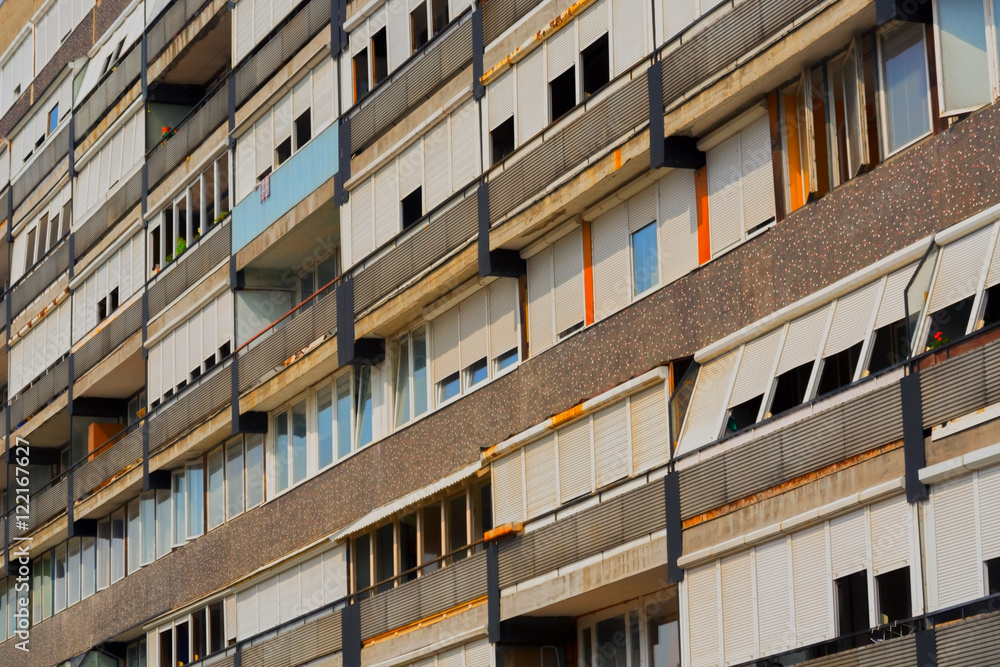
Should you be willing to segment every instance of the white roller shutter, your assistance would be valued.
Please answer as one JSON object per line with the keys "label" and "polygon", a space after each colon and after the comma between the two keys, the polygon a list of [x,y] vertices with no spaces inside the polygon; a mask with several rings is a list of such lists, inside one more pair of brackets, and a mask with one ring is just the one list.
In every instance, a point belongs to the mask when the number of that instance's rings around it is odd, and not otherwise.
{"label": "white roller shutter", "polygon": [[224,605],[224,630],[226,640],[237,640],[237,604],[235,595],[230,595],[225,598]]}
{"label": "white roller shutter", "polygon": [[218,347],[222,347],[225,342],[233,343],[232,329],[234,321],[233,300],[232,292],[228,290],[217,298],[215,305],[216,309],[218,333],[217,334],[217,343]]}
{"label": "white roller shutter", "polygon": [[487,289],[481,289],[464,300],[459,306],[460,319],[461,345],[460,346],[461,364],[463,368],[467,367],[477,360],[489,356],[488,345],[488,326]]}
{"label": "white roller shutter", "polygon": [[369,255],[374,249],[373,191],[373,178],[368,178],[351,193],[349,201],[351,212],[350,221],[351,227],[352,259],[356,264]]}
{"label": "white roller shutter", "polygon": [[527,504],[527,518],[531,519],[555,508],[558,503],[557,494],[558,490],[556,468],[555,434],[550,434],[541,440],[525,447],[524,459],[526,484],[525,492]]}
{"label": "white roller shutter", "polygon": [[451,148],[452,182],[451,188],[453,192],[463,188],[476,178],[479,172],[479,154],[480,144],[478,136],[478,105],[471,99],[451,115]]}
{"label": "white roller shutter", "polygon": [[324,602],[329,604],[341,599],[347,595],[347,574],[346,545],[342,544],[323,554]]}
{"label": "white roller shutter", "polygon": [[490,317],[489,332],[491,352],[493,359],[510,350],[519,348],[519,340],[517,324],[518,292],[518,280],[511,278],[501,278],[489,285],[489,311]]}
{"label": "white roller shutter", "polygon": [[[256,156],[255,162],[256,170],[255,179],[262,174],[273,165],[273,137],[272,114],[266,114],[263,118],[256,123],[254,127],[255,136]],[[264,0],[256,0],[260,3]]]}
{"label": "white roller shutter", "polygon": [[910,536],[911,508],[903,495],[870,506],[870,524],[873,574],[877,575],[908,565],[910,558]]}
{"label": "white roller shutter", "polygon": [[579,48],[581,52],[603,35],[608,32],[609,22],[609,4],[611,0],[598,0],[580,16],[578,23],[579,29]]}
{"label": "white roller shutter", "polygon": [[301,613],[306,613],[323,606],[324,600],[323,569],[323,556],[321,555],[308,560],[300,566],[299,582],[301,595],[300,602]]}
{"label": "white roller shutter", "polygon": [[720,664],[721,655],[719,617],[720,613],[720,599],[717,565],[713,563],[688,571],[684,581],[687,591],[687,611],[689,635],[688,639],[690,655],[690,663],[692,667],[713,667]]}
{"label": "white roller shutter", "polygon": [[258,631],[263,632],[278,625],[279,621],[279,601],[278,580],[276,576],[262,581],[257,587],[258,619]]}
{"label": "white roller shutter", "polygon": [[1000,283],[1000,243],[996,243],[992,249],[989,267],[987,273],[987,277],[985,287],[988,288]]}
{"label": "white roller shutter", "polygon": [[375,176],[374,184],[375,212],[375,246],[380,247],[393,239],[399,231],[400,227],[400,200],[397,181],[396,162],[392,161],[389,165],[378,172]]}
{"label": "white roller shutter", "polygon": [[291,138],[292,116],[292,98],[291,94],[287,94],[275,105],[273,113],[274,119],[274,142],[275,146],[279,145],[285,140]]}
{"label": "white roller shutter", "polygon": [[830,306],[829,305],[797,318],[789,324],[777,369],[777,375],[781,375],[787,371],[815,360],[828,323]]}
{"label": "white roller shutter", "polygon": [[759,641],[759,651],[761,655],[770,655],[791,649],[793,621],[791,611],[792,590],[790,586],[791,578],[788,540],[784,538],[759,546],[755,550],[755,570],[757,586],[757,610]]}
{"label": "white roller shutter", "polygon": [[886,281],[881,298],[875,325],[876,329],[893,323],[905,317],[904,291],[918,264],[914,263],[889,275]]}
{"label": "white roller shutter", "polygon": [[771,381],[776,357],[783,332],[782,327],[775,330],[744,345],[743,352],[736,376],[732,395],[728,401],[729,407],[739,405],[765,392]]}
{"label": "white roller shutter", "polygon": [[446,200],[451,193],[449,130],[449,124],[446,120],[430,130],[424,138],[425,176],[424,200],[425,204],[425,210],[429,211]]}
{"label": "white roller shutter", "polygon": [[740,241],[743,234],[741,182],[742,168],[740,146],[740,137],[738,133],[706,152],[708,187],[709,227],[712,254],[715,255]]}
{"label": "white roller shutter", "polygon": [[277,576],[278,582],[279,616],[281,623],[297,618],[301,613],[300,599],[301,595],[298,566]]}
{"label": "white roller shutter", "polygon": [[402,65],[411,55],[411,46],[409,16],[406,6],[406,0],[391,0],[387,3],[388,13],[387,42],[388,40],[389,72],[393,71]]}
{"label": "white roller shutter", "polygon": [[312,121],[314,125],[314,134],[316,134],[328,125],[336,115],[334,96],[335,84],[334,79],[336,71],[333,60],[326,59],[313,70],[312,81],[313,90],[312,95]]}
{"label": "white roller shutter", "polygon": [[258,633],[258,609],[256,591],[256,586],[239,593],[236,597],[236,606],[238,626],[237,634],[239,639],[246,639]]}
{"label": "white roller shutter", "polygon": [[752,551],[745,551],[720,561],[722,602],[724,658],[727,664],[741,663],[750,660],[754,657],[755,641],[755,617],[753,601]]}
{"label": "white roller shutter", "polygon": [[551,249],[548,248],[529,258],[526,262],[528,311],[527,323],[531,356],[542,353],[555,343],[553,303],[552,299],[554,290],[552,272]]}
{"label": "white roller shutter", "polygon": [[435,384],[460,370],[459,346],[459,309],[455,307],[445,312],[432,322],[433,375]]}
{"label": "white roller shutter", "polygon": [[825,358],[847,349],[865,339],[871,322],[873,313],[881,289],[881,281],[876,281],[866,286],[838,299],[834,306],[834,315],[823,353]]}
{"label": "white roller shutter", "polygon": [[628,216],[628,225],[630,233],[637,231],[656,221],[657,219],[657,199],[656,186],[652,185],[630,198],[627,202]]}
{"label": "white roller shutter", "polygon": [[[188,357],[185,371],[190,372],[196,369],[200,369],[202,361],[215,351],[212,347],[213,341],[207,344],[203,337],[202,330],[202,319],[203,313],[200,311],[192,316],[188,323],[190,331],[190,344],[187,351]],[[215,315],[210,310],[208,316]]]}
{"label": "white roller shutter", "polygon": [[597,487],[601,488],[614,481],[628,476],[630,463],[626,403],[622,402],[595,413],[593,418],[594,424],[595,461]]}
{"label": "white roller shutter", "polygon": [[478,640],[465,645],[465,667],[491,667],[491,662],[492,646],[486,638]]}
{"label": "white roller shutter", "polygon": [[595,319],[600,320],[627,306],[629,302],[630,284],[629,276],[630,270],[628,229],[626,206],[622,204],[596,218],[592,223],[593,269]]}
{"label": "white roller shutter", "polygon": [[746,232],[775,217],[775,196],[774,192],[769,119],[766,115],[752,123],[741,131],[743,219]]}
{"label": "white roller shutter", "polygon": [[[160,399],[163,393],[162,388],[161,366],[162,350],[160,345],[156,345],[151,348],[148,355],[149,397],[150,403]],[[11,367],[19,369],[20,365]],[[14,347],[15,351],[19,348]]]}
{"label": "white roller shutter", "polygon": [[254,9],[254,28],[253,39],[255,44],[265,38],[273,25],[272,14],[272,0],[255,0],[253,5]]}
{"label": "white roller shutter", "polygon": [[832,579],[836,580],[847,575],[866,569],[868,559],[867,555],[868,525],[864,509],[830,520],[831,565],[832,571]]}
{"label": "white roller shutter", "polygon": [[937,0],[935,12],[938,28],[936,32],[941,72],[941,85],[942,115],[978,108],[991,102],[991,82],[987,42],[987,30],[984,3],[980,0]]}
{"label": "white roller shutter", "polygon": [[523,144],[544,128],[547,121],[547,97],[544,93],[545,87],[545,54],[543,48],[536,50],[516,65],[517,89],[517,116],[516,120],[518,144]]}
{"label": "white roller shutter", "polygon": [[664,286],[686,274],[698,266],[697,200],[693,170],[678,169],[672,172],[658,182],[660,217],[661,279]]}
{"label": "white roller shutter", "polygon": [[[417,188],[423,185],[424,158],[422,141],[417,141],[399,156],[399,171],[398,175],[400,199],[410,194]],[[427,194],[424,190],[423,197],[423,212],[427,211]]]}
{"label": "white roller shutter", "polygon": [[738,350],[734,350],[724,356],[712,361],[701,368],[687,412],[677,453],[682,455],[719,438],[730,385],[733,379]]}
{"label": "white roller shutter", "polygon": [[[545,41],[546,61],[547,66],[546,79],[550,82],[575,65],[576,59],[576,32],[573,25],[569,25],[552,35]],[[544,99],[545,95],[536,89],[534,94]]]}
{"label": "white roller shutter", "polygon": [[591,441],[591,419],[580,420],[558,431],[558,457],[560,502],[565,503],[574,498],[590,493],[593,489],[593,455]]}
{"label": "white roller shutter", "polygon": [[[241,200],[253,191],[255,184],[255,151],[254,132],[250,131],[236,141],[236,177],[237,201]],[[249,0],[241,0],[246,3]]]}
{"label": "white roller shutter", "polygon": [[217,318],[210,312],[203,315],[202,321],[203,331],[202,335],[206,342],[206,347],[213,345],[218,345],[218,341],[222,337],[218,335],[218,328],[219,330]]}
{"label": "white roller shutter", "polygon": [[1000,467],[995,467],[977,472],[977,485],[980,533],[982,556],[984,561],[1000,556]]}
{"label": "white roller shutter", "polygon": [[942,248],[929,305],[928,312],[933,313],[975,294],[981,277],[981,271],[986,258],[993,232],[993,227],[985,227]]}
{"label": "white roller shutter", "polygon": [[577,229],[553,244],[554,303],[555,313],[555,330],[558,335],[576,325],[584,323],[585,315],[585,304],[583,270],[583,241],[582,230]]}
{"label": "white roller shutter", "polygon": [[815,643],[832,638],[834,634],[832,620],[830,616],[830,594],[832,583],[828,575],[826,529],[823,524],[796,534],[792,536],[792,557],[796,642],[799,646]]}
{"label": "white roller shutter", "polygon": [[630,397],[631,439],[633,467],[632,471],[633,475],[651,468],[666,464],[669,459],[670,447],[670,439],[667,423],[664,385],[660,383],[652,387]]}
{"label": "white roller shutter", "polygon": [[437,655],[437,667],[463,667],[464,659],[464,651],[463,647],[460,647],[441,653]]}
{"label": "white roller shutter", "polygon": [[646,12],[647,4],[639,0],[612,0],[612,34],[613,42],[612,57],[614,61],[614,76],[618,76],[634,65],[647,53],[646,40]]}
{"label": "white roller shutter", "polygon": [[982,596],[982,565],[977,559],[976,517],[974,510],[973,476],[966,476],[959,479],[933,486],[931,494],[932,530],[935,556],[931,581],[937,583],[932,592],[931,609],[938,609],[950,607]]}
{"label": "white roller shutter", "polygon": [[522,460],[522,452],[518,451],[495,461],[491,465],[493,497],[494,523],[497,526],[524,521],[524,498]]}
{"label": "white roller shutter", "polygon": [[501,76],[487,88],[487,94],[489,131],[493,131],[498,126],[514,114],[514,98],[515,70],[509,70]]}

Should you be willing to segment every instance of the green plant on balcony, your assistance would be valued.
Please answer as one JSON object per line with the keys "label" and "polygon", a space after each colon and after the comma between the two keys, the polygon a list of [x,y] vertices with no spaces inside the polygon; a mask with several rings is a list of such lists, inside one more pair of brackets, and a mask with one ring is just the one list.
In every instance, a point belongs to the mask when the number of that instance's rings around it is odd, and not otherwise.
{"label": "green plant on balcony", "polygon": [[186,240],[182,237],[178,237],[176,245],[176,249],[175,256],[179,257],[182,253],[186,250],[187,246]]}
{"label": "green plant on balcony", "polygon": [[222,221],[228,214],[229,216],[229,211],[222,211],[212,222],[212,224],[218,223]]}
{"label": "green plant on balcony", "polygon": [[165,260],[167,264],[173,261],[174,257],[173,253],[172,253],[167,252]]}

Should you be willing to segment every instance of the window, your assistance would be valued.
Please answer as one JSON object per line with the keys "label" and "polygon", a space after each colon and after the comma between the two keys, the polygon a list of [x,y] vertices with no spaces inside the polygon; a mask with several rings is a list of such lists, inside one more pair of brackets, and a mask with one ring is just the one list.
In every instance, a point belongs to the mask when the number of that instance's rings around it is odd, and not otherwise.
{"label": "window", "polygon": [[58,103],[48,112],[48,120],[47,133],[50,134],[55,131],[58,125],[59,119],[59,105]]}
{"label": "window", "polygon": [[433,28],[434,34],[440,33],[447,25],[449,21],[449,13],[448,0],[432,0]]}
{"label": "window", "polygon": [[822,360],[817,395],[822,396],[833,392],[853,382],[864,342],[859,342],[849,348]]}
{"label": "window", "polygon": [[264,503],[264,443],[263,436],[259,434],[248,435],[246,441],[245,466],[246,490],[246,506],[248,510]]}
{"label": "window", "polygon": [[776,378],[774,392],[769,412],[769,416],[777,416],[803,403],[814,363],[810,362],[787,371]]}
{"label": "window", "polygon": [[156,509],[156,558],[160,558],[171,551],[174,543],[171,491],[167,490],[157,490],[155,495]]}
{"label": "window", "polygon": [[295,149],[299,151],[307,142],[311,140],[312,136],[311,110],[308,109],[296,117],[294,123]]}
{"label": "window", "polygon": [[731,408],[727,417],[725,431],[724,435],[737,432],[757,422],[763,398],[763,393]]}
{"label": "window", "polygon": [[883,625],[898,622],[910,618],[912,614],[909,568],[904,567],[875,577],[875,584],[878,601],[878,624]]}
{"label": "window", "polygon": [[188,523],[187,532],[188,539],[194,539],[204,533],[205,518],[204,497],[205,490],[204,483],[204,471],[202,463],[187,466],[185,470],[189,499],[187,514]]}
{"label": "window", "polygon": [[929,318],[929,326],[925,343],[925,350],[931,350],[943,346],[958,339],[965,335],[970,321],[975,294],[956,303],[941,309],[931,314]]}
{"label": "window", "polygon": [[428,22],[426,2],[421,2],[410,14],[411,38],[411,51],[415,52],[428,42]]}
{"label": "window", "polygon": [[371,39],[373,85],[376,86],[384,80],[388,75],[388,58],[387,37],[386,28],[384,27],[374,34]]}
{"label": "window", "polygon": [[579,634],[579,651],[583,658],[582,664],[588,667],[595,667],[611,664],[626,667],[641,667],[641,635],[639,617],[639,610],[634,607],[633,603],[602,612],[578,620]]}
{"label": "window", "polygon": [[125,576],[126,560],[126,510],[123,508],[112,513],[110,523],[111,545],[110,551],[111,565],[111,583],[117,582]]}
{"label": "window", "polygon": [[58,613],[67,607],[67,589],[66,585],[67,571],[67,545],[64,543],[55,548],[53,560],[54,602],[54,613]]}
{"label": "window", "polygon": [[337,452],[338,459],[346,457],[352,452],[352,417],[351,374],[343,374],[336,379],[336,414]]}
{"label": "window", "polygon": [[938,64],[939,95],[942,115],[952,115],[969,111],[990,103],[993,97],[992,92],[997,84],[997,63],[988,46],[988,40],[995,35],[995,13],[998,8],[995,2],[986,3],[966,0],[938,0],[935,7],[934,17],[937,29],[935,33]]}
{"label": "window", "polygon": [[514,117],[512,116],[490,131],[491,151],[492,164],[496,164],[501,161],[505,157],[514,151],[515,145],[515,138]]}
{"label": "window", "polygon": [[81,598],[81,542],[79,538],[73,538],[68,541],[67,546],[67,606],[71,606],[79,602]]}
{"label": "window", "polygon": [[151,491],[139,496],[139,530],[141,549],[140,564],[144,566],[153,562],[156,557],[156,493]]}
{"label": "window", "polygon": [[680,645],[678,611],[676,598],[672,597],[667,601],[656,600],[656,596],[650,596],[654,598],[646,603],[646,623],[648,666],[653,667],[680,667]]}
{"label": "window", "polygon": [[395,413],[394,422],[397,427],[406,423],[413,417],[420,416],[428,410],[427,337],[426,328],[422,327],[399,338],[394,342],[393,353],[393,380]]}
{"label": "window", "polygon": [[173,539],[175,547],[184,544],[187,540],[187,531],[188,527],[187,512],[187,478],[184,470],[172,473],[172,490],[174,525],[174,532]]}
{"label": "window", "polygon": [[571,67],[549,83],[549,96],[550,122],[554,122],[570,111],[576,104],[576,67]]}
{"label": "window", "polygon": [[581,56],[583,79],[583,96],[585,100],[602,88],[609,82],[609,66],[610,60],[608,42],[608,34],[606,33],[582,51]]}
{"label": "window", "polygon": [[868,366],[863,376],[881,371],[907,359],[907,341],[905,321],[899,320],[876,330],[874,336]]}
{"label": "window", "polygon": [[363,49],[353,57],[354,95],[354,102],[356,103],[363,99],[367,94],[369,90],[368,59],[367,49]]}
{"label": "window", "polygon": [[[837,605],[838,635],[843,636],[851,635],[870,628],[868,605],[868,594],[867,571],[863,570],[838,579],[834,582]],[[867,637],[859,637],[857,645],[867,644]]]}
{"label": "window", "polygon": [[111,525],[110,518],[106,518],[98,521],[96,529],[96,551],[95,555],[96,565],[96,590],[102,590],[108,587],[110,583],[111,532]]}
{"label": "window", "polygon": [[228,521],[243,513],[245,496],[244,481],[243,437],[230,442],[226,447],[226,515]]}
{"label": "window", "polygon": [[418,187],[401,200],[402,229],[406,230],[418,221],[423,216],[422,205],[422,187]]}
{"label": "window", "polygon": [[104,262],[93,269],[73,295],[74,340],[78,341],[102,322],[117,311],[123,301],[127,302],[143,286],[142,263],[142,238],[141,231],[117,246]]}
{"label": "window", "polygon": [[883,94],[886,153],[892,154],[931,132],[930,93],[923,25],[904,23],[895,25],[880,36]]}
{"label": "window", "polygon": [[208,531],[223,523],[225,516],[224,481],[224,461],[223,450],[221,446],[209,454],[207,460],[207,481],[208,487],[207,491],[208,501]]}
{"label": "window", "polygon": [[371,442],[373,438],[372,425],[372,383],[370,366],[358,366],[354,370],[355,407],[354,411],[355,423],[355,449],[359,449]]}
{"label": "window", "polygon": [[658,248],[657,225],[655,221],[632,233],[630,239],[632,258],[633,296],[640,295],[659,283],[658,264]]}
{"label": "window", "polygon": [[444,402],[458,395],[461,391],[461,382],[459,373],[457,372],[448,376],[439,383],[439,401]]}

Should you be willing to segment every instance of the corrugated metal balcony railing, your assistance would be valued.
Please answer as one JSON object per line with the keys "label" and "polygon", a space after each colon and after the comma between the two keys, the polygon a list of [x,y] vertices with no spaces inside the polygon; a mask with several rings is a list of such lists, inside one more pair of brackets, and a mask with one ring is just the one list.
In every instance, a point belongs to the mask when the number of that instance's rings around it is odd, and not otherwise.
{"label": "corrugated metal balcony railing", "polygon": [[338,153],[338,123],[335,121],[299,151],[293,155],[270,176],[270,197],[261,203],[257,189],[252,192],[236,205],[233,211],[235,226],[232,241],[232,250],[234,254],[263,232],[278,219],[337,173],[338,162],[335,157]]}
{"label": "corrugated metal balcony railing", "polygon": [[142,329],[142,307],[141,298],[135,301],[117,314],[115,318],[108,322],[73,354],[74,362],[74,375],[79,378],[94,367],[133,335]]}
{"label": "corrugated metal balcony railing", "polygon": [[147,29],[147,63],[152,63],[185,27],[195,17],[213,1],[210,0],[177,0],[170,4],[155,20]]}
{"label": "corrugated metal balcony railing", "polygon": [[483,22],[484,44],[489,44],[502,34],[506,30],[538,5],[542,0],[490,0],[482,4],[483,12]]}
{"label": "corrugated metal balcony railing", "polygon": [[11,188],[14,209],[18,208],[25,200],[60,162],[67,158],[70,144],[69,123],[66,123],[33,160],[23,172],[13,182]]}
{"label": "corrugated metal balcony railing", "polygon": [[73,500],[77,501],[98,490],[124,472],[142,461],[142,428],[134,428],[129,433],[124,430],[113,437],[72,471]]}
{"label": "corrugated metal balcony railing", "polygon": [[241,667],[294,667],[305,664],[312,660],[331,654],[342,649],[342,616],[339,610],[332,611],[328,610],[314,620],[307,620],[301,625],[285,632],[281,632],[275,637],[246,646],[241,653]]}
{"label": "corrugated metal balcony railing", "polygon": [[83,101],[77,103],[74,115],[74,125],[75,143],[80,143],[106,114],[108,110],[139,80],[141,65],[141,42],[137,41],[121,59],[120,63],[101,80]]}
{"label": "corrugated metal balcony railing", "polygon": [[154,453],[185,432],[199,426],[208,418],[231,402],[231,373],[229,369],[232,357],[226,360],[170,401],[158,407],[148,418],[149,440],[149,452]]}
{"label": "corrugated metal balcony railing", "polygon": [[12,313],[18,314],[57,280],[64,273],[68,270],[70,261],[68,240],[65,236],[47,255],[13,286],[10,293]]}
{"label": "corrugated metal balcony railing", "polygon": [[231,218],[227,218],[220,223],[214,224],[203,237],[190,246],[183,254],[168,265],[147,287],[148,316],[152,318],[169,305],[189,288],[206,276],[230,256]]}
{"label": "corrugated metal balcony railing", "polygon": [[151,192],[169,173],[179,165],[197,149],[208,136],[228,119],[228,95],[227,80],[223,79],[206,96],[178,125],[174,135],[151,150],[147,155],[148,188]]}
{"label": "corrugated metal balcony railing", "polygon": [[472,12],[468,9],[442,33],[429,42],[362,100],[346,113],[350,120],[351,154],[357,153],[369,145],[402,117],[472,62]]}
{"label": "corrugated metal balcony railing", "polygon": [[13,399],[8,408],[11,414],[11,428],[15,429],[26,419],[32,416],[67,389],[69,381],[69,361],[68,357],[56,363],[34,384],[26,389]]}
{"label": "corrugated metal balcony railing", "polygon": [[74,259],[78,260],[92,247],[116,224],[130,211],[140,203],[142,195],[142,173],[140,169],[132,175],[126,183],[117,190],[74,232]]}

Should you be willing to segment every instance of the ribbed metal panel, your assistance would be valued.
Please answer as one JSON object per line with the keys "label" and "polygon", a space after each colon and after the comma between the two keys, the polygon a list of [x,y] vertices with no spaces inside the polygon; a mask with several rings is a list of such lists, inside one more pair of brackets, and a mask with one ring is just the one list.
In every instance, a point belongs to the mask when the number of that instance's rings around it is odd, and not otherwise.
{"label": "ribbed metal panel", "polygon": [[902,438],[902,421],[900,391],[897,383],[870,393],[850,402],[825,411],[767,435],[746,445],[733,449],[680,472],[682,518],[688,518],[877,447]]}
{"label": "ribbed metal panel", "polygon": [[14,399],[10,406],[12,429],[20,425],[23,421],[37,412],[54,398],[61,394],[68,386],[68,358],[60,361],[51,367],[48,372]]}
{"label": "ribbed metal panel", "polygon": [[137,41],[121,60],[120,64],[109,72],[83,101],[77,105],[74,115],[74,132],[77,145],[88,134],[124,94],[139,79],[141,67],[141,42]]}
{"label": "ribbed metal panel", "polygon": [[330,22],[331,3],[327,0],[308,0],[284,25],[250,56],[242,61],[235,72],[236,105],[239,106],[248,100],[266,81],[270,80],[278,68],[286,62],[305,45],[308,40]]}
{"label": "ribbed metal panel", "polygon": [[148,310],[150,319],[154,317],[190,287],[203,278],[212,270],[228,258],[231,244],[231,225],[227,220],[221,230],[210,232],[211,236],[203,239],[183,254],[180,259],[176,260],[151,283],[148,289]]}
{"label": "ribbed metal panel", "polygon": [[240,392],[248,389],[288,359],[322,336],[335,330],[336,326],[336,290],[331,288],[330,292],[309,308],[299,312],[279,328],[262,336],[241,352],[239,358],[239,378]]}
{"label": "ribbed metal panel", "polygon": [[11,291],[11,308],[13,313],[19,313],[45,290],[53,284],[69,268],[69,245],[65,237],[52,251],[25,276],[21,278]]}
{"label": "ribbed metal panel", "polygon": [[185,160],[211,133],[228,119],[228,83],[224,79],[203,101],[202,105],[191,112],[181,123],[172,137],[152,150],[147,157],[148,184],[150,191],[175,168]]}
{"label": "ribbed metal panel", "polygon": [[451,251],[467,243],[476,236],[477,228],[477,205],[475,195],[469,195],[438,216],[432,218],[427,227],[400,239],[396,245],[371,265],[354,275],[355,305],[355,314],[363,313],[383,297],[391,293],[404,283]]}
{"label": "ribbed metal panel", "polygon": [[389,80],[381,84],[347,114],[350,119],[350,146],[352,154],[361,151],[397,122],[403,116],[472,62],[472,15],[467,11],[464,16],[450,26],[390,76]]}
{"label": "ribbed metal panel", "polygon": [[364,640],[479,598],[486,594],[486,552],[479,552],[463,560],[433,572],[426,576],[406,583],[361,602],[361,635]]}
{"label": "ribbed metal panel", "polygon": [[141,460],[142,454],[142,429],[136,429],[124,435],[116,442],[86,462],[73,473],[73,484],[74,498],[78,500],[88,495],[109,480]]}
{"label": "ribbed metal panel", "polygon": [[924,427],[928,428],[995,402],[1000,388],[1000,379],[996,372],[1000,364],[1000,342],[993,342],[979,349],[967,352],[958,357],[943,362],[920,373],[921,391]]}
{"label": "ribbed metal panel", "polygon": [[1000,653],[1000,614],[994,613],[989,615],[944,626],[936,630],[936,639],[938,664],[942,667],[970,667],[991,664],[995,664],[997,657]]}
{"label": "ribbed metal panel", "polygon": [[491,0],[483,5],[483,18],[484,44],[488,45],[518,20],[539,4],[540,0]]}
{"label": "ribbed metal panel", "polygon": [[140,330],[142,325],[142,307],[141,300],[137,300],[85,343],[74,355],[74,372],[76,376],[80,377],[95,366],[129,338]]}
{"label": "ribbed metal panel", "polygon": [[203,0],[180,0],[170,4],[150,26],[147,30],[147,62],[152,63],[155,59],[173,40],[195,16],[210,3]]}
{"label": "ribbed metal panel", "polygon": [[11,537],[29,533],[67,510],[68,504],[68,492],[67,481],[64,476],[59,481],[31,497],[30,502],[30,514],[27,518],[28,530],[18,531],[12,524],[11,529]]}
{"label": "ribbed metal panel", "polygon": [[80,226],[74,233],[74,251],[75,259],[79,259],[92,247],[117,223],[129,212],[140,203],[142,194],[142,172],[138,171]]}
{"label": "ribbed metal panel", "polygon": [[12,184],[10,189],[14,208],[18,208],[25,200],[55,167],[68,156],[69,148],[69,124],[65,124],[59,132],[35,158],[28,167]]}
{"label": "ribbed metal panel", "polygon": [[152,414],[149,421],[149,446],[152,454],[184,432],[200,426],[202,421],[216,412],[231,401],[231,375],[228,362],[215,372],[204,379],[200,384],[188,389],[173,401],[163,406]]}

